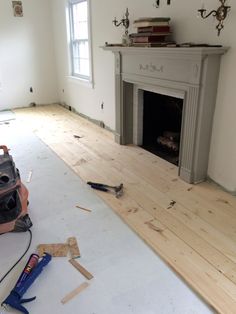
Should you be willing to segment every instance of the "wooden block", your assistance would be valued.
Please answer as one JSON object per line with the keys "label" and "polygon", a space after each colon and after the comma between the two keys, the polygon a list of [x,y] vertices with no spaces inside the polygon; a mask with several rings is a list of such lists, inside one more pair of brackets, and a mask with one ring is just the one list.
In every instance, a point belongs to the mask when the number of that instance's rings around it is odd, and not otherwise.
{"label": "wooden block", "polygon": [[38,255],[41,257],[45,251],[54,257],[66,257],[68,253],[68,245],[63,243],[58,243],[56,244],[42,244],[38,245],[37,249],[38,251]]}
{"label": "wooden block", "polygon": [[84,267],[75,260],[74,259],[70,259],[69,261],[83,276],[89,280],[91,280],[93,277],[93,275],[87,271]]}
{"label": "wooden block", "polygon": [[34,171],[29,171],[28,177],[26,181],[28,183],[32,182],[31,181],[32,176],[33,172]]}
{"label": "wooden block", "polygon": [[83,283],[78,287],[65,296],[61,301],[62,304],[64,304],[70,301],[70,300],[81,292],[89,286],[90,285],[86,282]]}
{"label": "wooden block", "polygon": [[70,237],[69,239],[68,237],[67,243],[68,241],[69,250],[72,258],[76,258],[80,257],[80,251],[78,246],[77,239],[74,237]]}

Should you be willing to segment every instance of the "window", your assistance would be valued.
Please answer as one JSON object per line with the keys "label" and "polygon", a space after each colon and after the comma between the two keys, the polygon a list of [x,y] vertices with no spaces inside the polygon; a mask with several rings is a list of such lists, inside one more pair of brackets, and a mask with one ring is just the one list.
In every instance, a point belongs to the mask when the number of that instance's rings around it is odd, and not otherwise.
{"label": "window", "polygon": [[71,60],[71,74],[73,77],[77,77],[90,82],[92,81],[91,68],[90,45],[89,26],[89,11],[88,0],[70,0],[69,5],[70,29],[70,38]]}

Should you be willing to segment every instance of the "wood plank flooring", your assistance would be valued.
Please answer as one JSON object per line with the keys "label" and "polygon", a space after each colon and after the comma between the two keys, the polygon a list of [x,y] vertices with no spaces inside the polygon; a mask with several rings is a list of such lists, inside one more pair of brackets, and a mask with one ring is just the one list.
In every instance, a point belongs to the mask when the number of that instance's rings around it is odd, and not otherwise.
{"label": "wood plank flooring", "polygon": [[[236,313],[236,197],[225,192],[213,184],[207,182],[197,185],[189,185],[177,177],[177,167],[138,147],[132,146],[121,146],[114,143],[112,134],[75,114],[57,105],[52,105],[16,110],[17,118],[22,120],[22,124],[32,130],[50,147],[85,181],[101,182],[113,185],[124,184],[124,195],[118,199],[111,194],[102,192],[96,192],[121,218],[199,294],[219,313]],[[75,139],[74,135],[81,136]]]}

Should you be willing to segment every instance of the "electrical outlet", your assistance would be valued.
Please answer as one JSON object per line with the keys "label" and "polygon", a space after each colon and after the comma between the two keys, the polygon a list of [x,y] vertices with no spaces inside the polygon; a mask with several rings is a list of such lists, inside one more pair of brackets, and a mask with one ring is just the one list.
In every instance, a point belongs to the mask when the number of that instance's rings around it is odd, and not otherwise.
{"label": "electrical outlet", "polygon": [[30,87],[30,92],[33,93],[33,89],[34,88]]}
{"label": "electrical outlet", "polygon": [[103,111],[104,107],[104,102],[102,102],[101,104],[101,108]]}

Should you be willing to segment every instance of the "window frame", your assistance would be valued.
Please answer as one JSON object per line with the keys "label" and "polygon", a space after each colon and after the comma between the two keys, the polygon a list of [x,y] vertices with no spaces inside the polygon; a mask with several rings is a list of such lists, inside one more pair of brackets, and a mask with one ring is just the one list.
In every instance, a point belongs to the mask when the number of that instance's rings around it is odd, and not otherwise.
{"label": "window frame", "polygon": [[[92,57],[92,52],[91,31],[91,27],[90,0],[70,0],[68,1],[69,21],[69,34],[70,42],[69,46],[70,52],[69,57],[70,55],[70,74],[69,78],[72,79],[76,79],[76,81],[81,82],[82,82],[85,86],[87,82],[89,86],[93,87],[93,78]],[[89,76],[86,76],[82,74],[78,74],[74,72],[74,66],[73,45],[73,38],[74,28],[73,9],[73,5],[74,5],[82,2],[87,2],[87,13],[88,35],[88,39],[89,61]]]}

